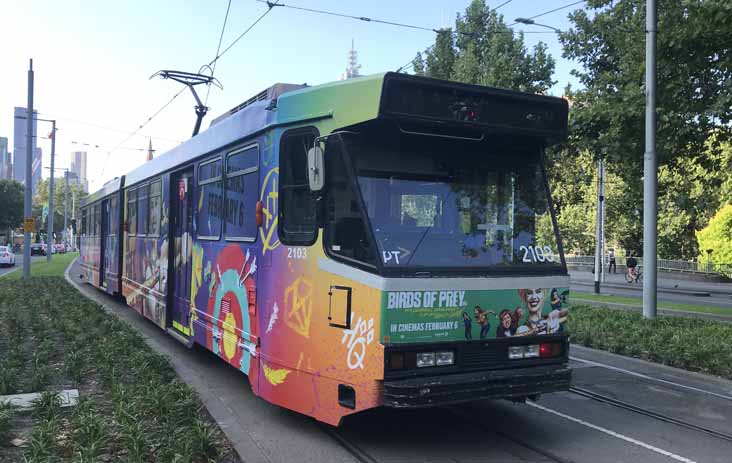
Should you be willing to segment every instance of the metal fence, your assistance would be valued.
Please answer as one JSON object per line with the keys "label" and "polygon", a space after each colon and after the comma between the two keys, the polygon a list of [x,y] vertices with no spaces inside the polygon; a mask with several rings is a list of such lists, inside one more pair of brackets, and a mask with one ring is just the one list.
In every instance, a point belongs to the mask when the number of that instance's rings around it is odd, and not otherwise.
{"label": "metal fence", "polygon": [[[657,268],[661,271],[685,273],[694,273],[723,275],[728,277],[732,277],[732,264],[701,263],[694,261],[687,261],[664,259],[657,259]],[[587,267],[594,267],[594,256],[566,256],[566,261],[568,265]],[[625,257],[616,257],[616,262],[619,267],[625,265]],[[635,257],[640,267],[643,266],[643,257]],[[607,266],[609,261],[606,256],[603,260],[603,265]]]}

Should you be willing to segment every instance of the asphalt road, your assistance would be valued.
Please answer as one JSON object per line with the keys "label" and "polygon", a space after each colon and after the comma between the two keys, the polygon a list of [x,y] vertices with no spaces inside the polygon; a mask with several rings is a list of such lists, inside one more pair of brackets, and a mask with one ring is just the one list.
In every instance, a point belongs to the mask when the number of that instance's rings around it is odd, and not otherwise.
{"label": "asphalt road", "polygon": [[[663,274],[659,273],[657,301],[705,305],[723,307],[732,307],[732,283],[719,283],[672,279]],[[601,294],[628,297],[642,298],[642,283],[627,283],[624,279],[624,275],[619,273],[607,276],[606,283],[601,285]],[[571,272],[570,289],[575,291],[594,292],[594,276],[591,272],[575,270]]]}
{"label": "asphalt road", "polygon": [[[0,267],[0,276],[9,273],[13,271],[19,271],[23,266],[23,258],[22,254],[16,254],[16,267]],[[36,255],[31,257],[31,262],[39,261],[46,258],[46,256],[40,256]]]}
{"label": "asphalt road", "polygon": [[[331,428],[302,415],[271,405],[253,395],[245,376],[202,349],[189,350],[113,298],[83,283],[81,290],[140,331],[152,347],[168,356],[181,378],[195,388],[211,414],[218,422],[244,460],[248,462],[493,462],[708,462],[729,463],[732,459],[732,382],[573,346],[572,353],[576,391],[545,395],[535,403],[515,404],[502,401],[481,401],[460,406],[415,410],[376,409],[348,417],[339,428]],[[78,271],[72,269],[69,276],[78,281]],[[597,397],[611,398],[610,403]]]}

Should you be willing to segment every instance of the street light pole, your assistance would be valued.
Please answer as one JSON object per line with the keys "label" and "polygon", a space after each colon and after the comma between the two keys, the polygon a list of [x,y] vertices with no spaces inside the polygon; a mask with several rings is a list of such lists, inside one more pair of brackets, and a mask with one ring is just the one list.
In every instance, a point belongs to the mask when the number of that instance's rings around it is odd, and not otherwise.
{"label": "street light pole", "polygon": [[65,188],[64,211],[64,232],[63,230],[64,247],[66,246],[67,240],[67,226],[68,204],[69,180],[69,174],[68,170],[64,173],[65,181]]}
{"label": "street light pole", "polygon": [[656,44],[657,22],[657,6],[655,0],[646,0],[646,62],[645,89],[646,103],[645,128],[644,182],[643,254],[644,274],[643,289],[643,317],[649,319],[656,318],[657,300],[657,169],[656,144]]}
{"label": "street light pole", "polygon": [[537,23],[532,19],[519,17],[514,20],[517,23],[521,23],[521,24],[538,26],[550,29],[557,33],[561,33],[561,30],[558,29],[548,25]]}
{"label": "street light pole", "polygon": [[53,239],[54,219],[54,170],[55,152],[56,130],[56,121],[52,120],[51,145],[51,162],[50,171],[51,173],[49,181],[49,207],[47,241],[47,261],[49,264],[52,260],[53,251],[51,247]]}
{"label": "street light pole", "polygon": [[23,278],[27,280],[30,276],[30,257],[31,233],[27,222],[32,220],[32,160],[33,122],[33,87],[34,81],[33,62],[30,58],[28,74],[27,116],[26,124],[26,155],[25,178],[24,205],[24,216],[26,221],[24,228]]}
{"label": "street light pole", "polygon": [[598,160],[597,200],[596,213],[596,230],[595,239],[596,243],[595,250],[594,293],[598,294],[600,293],[601,273],[603,269],[602,258],[603,227],[602,223],[603,219],[604,197],[604,164],[603,159],[601,156]]}

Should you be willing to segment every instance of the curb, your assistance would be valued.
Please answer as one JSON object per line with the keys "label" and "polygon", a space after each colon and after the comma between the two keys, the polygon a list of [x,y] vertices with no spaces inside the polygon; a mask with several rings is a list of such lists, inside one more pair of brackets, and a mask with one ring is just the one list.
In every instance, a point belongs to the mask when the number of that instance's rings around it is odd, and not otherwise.
{"label": "curb", "polygon": [[[659,308],[657,310],[660,315],[677,317],[702,319],[727,323],[732,323],[732,316],[723,315],[700,312],[693,312],[671,309],[665,309]],[[590,300],[572,297],[570,303],[578,303],[600,307],[604,307],[615,310],[620,310],[636,312],[642,312],[642,307],[628,304]]]}

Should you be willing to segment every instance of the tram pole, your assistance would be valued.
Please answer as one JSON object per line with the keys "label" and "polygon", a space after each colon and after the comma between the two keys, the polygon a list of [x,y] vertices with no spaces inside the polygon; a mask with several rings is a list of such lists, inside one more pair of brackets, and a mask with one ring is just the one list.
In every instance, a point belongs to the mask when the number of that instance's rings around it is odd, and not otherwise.
{"label": "tram pole", "polygon": [[52,119],[51,146],[51,160],[49,186],[49,204],[47,236],[47,262],[51,263],[53,253],[51,248],[54,226],[54,172],[55,150],[56,121]]}
{"label": "tram pole", "polygon": [[67,222],[68,210],[68,204],[69,182],[69,172],[67,169],[64,173],[65,181],[65,187],[64,210],[64,220],[63,241],[64,247],[66,247],[67,241],[68,226]]}
{"label": "tram pole", "polygon": [[644,276],[643,283],[643,317],[649,319],[656,318],[657,302],[657,169],[656,144],[656,44],[657,22],[657,6],[655,0],[646,0],[646,58],[645,89],[646,103],[645,130],[644,178],[643,267]]}
{"label": "tram pole", "polygon": [[604,164],[603,159],[601,156],[598,160],[597,198],[596,217],[596,237],[594,275],[594,292],[599,295],[600,291],[600,273],[602,270],[602,218],[604,195],[604,187],[603,183],[604,171]]}
{"label": "tram pole", "polygon": [[32,219],[32,168],[33,152],[32,147],[33,135],[33,94],[34,74],[32,66],[33,62],[31,58],[29,63],[28,78],[27,112],[26,125],[26,154],[25,177],[24,202],[24,238],[23,261],[23,278],[26,279],[30,278],[30,260],[31,233],[29,223]]}

